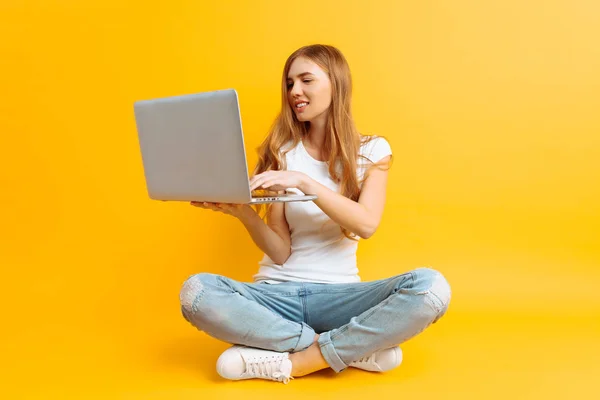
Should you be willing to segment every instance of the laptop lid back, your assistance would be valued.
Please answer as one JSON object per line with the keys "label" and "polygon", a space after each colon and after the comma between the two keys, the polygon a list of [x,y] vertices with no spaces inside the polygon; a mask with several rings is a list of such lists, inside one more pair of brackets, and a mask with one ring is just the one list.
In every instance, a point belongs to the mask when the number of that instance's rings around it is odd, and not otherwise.
{"label": "laptop lid back", "polygon": [[151,199],[161,200],[223,202],[232,203],[248,203],[251,199],[248,180],[248,172],[237,92],[233,89],[139,101],[134,103],[134,110],[148,193]]}

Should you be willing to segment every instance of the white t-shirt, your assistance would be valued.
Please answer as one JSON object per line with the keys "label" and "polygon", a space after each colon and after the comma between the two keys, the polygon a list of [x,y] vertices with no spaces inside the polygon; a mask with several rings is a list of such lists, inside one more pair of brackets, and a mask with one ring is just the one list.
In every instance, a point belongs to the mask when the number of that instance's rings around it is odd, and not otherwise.
{"label": "white t-shirt", "polygon": [[[360,281],[356,259],[357,241],[346,238],[343,234],[340,226],[332,220],[313,202],[289,202],[284,204],[285,216],[289,226],[291,235],[291,256],[282,264],[276,264],[265,254],[259,265],[259,272],[253,276],[255,282],[281,283],[287,281],[325,283],[347,283]],[[310,156],[300,140],[297,146],[286,154],[287,170],[301,171],[323,185],[339,193],[340,186],[331,179],[326,162],[319,161]],[[383,138],[378,137],[361,146],[360,153],[375,163],[392,153],[389,143]],[[357,175],[361,180],[370,163],[359,157]],[[304,194],[297,189],[287,189],[289,193]]]}

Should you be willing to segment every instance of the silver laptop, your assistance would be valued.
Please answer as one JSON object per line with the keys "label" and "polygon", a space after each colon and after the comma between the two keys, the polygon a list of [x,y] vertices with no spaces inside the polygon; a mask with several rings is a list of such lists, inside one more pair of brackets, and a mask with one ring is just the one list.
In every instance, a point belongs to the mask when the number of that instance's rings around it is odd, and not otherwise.
{"label": "silver laptop", "polygon": [[148,194],[151,199],[167,201],[199,201],[242,204],[299,201],[311,201],[316,199],[316,195],[284,194],[252,196],[250,189],[248,171],[237,92],[233,89],[137,101],[133,104]]}

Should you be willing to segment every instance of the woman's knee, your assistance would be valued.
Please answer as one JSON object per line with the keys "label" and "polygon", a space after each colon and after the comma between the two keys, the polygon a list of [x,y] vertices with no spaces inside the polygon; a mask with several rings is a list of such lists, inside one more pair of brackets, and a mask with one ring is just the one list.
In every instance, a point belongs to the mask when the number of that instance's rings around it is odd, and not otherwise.
{"label": "woman's knee", "polygon": [[215,284],[217,279],[216,275],[208,273],[199,273],[189,277],[183,284],[180,291],[180,303],[185,317],[188,318],[188,314],[195,314],[198,310],[198,304],[205,295],[208,287]]}
{"label": "woman's knee", "polygon": [[431,268],[426,267],[414,270],[413,272],[415,276],[415,286],[425,289],[417,293],[425,295],[427,297],[438,314],[437,320],[446,312],[451,298],[451,289],[449,284],[443,274],[436,270]]}

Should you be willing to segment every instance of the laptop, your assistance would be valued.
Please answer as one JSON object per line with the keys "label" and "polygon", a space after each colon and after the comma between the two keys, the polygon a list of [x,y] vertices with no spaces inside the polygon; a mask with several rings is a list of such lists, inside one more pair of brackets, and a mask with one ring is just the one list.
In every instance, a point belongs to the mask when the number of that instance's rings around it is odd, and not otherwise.
{"label": "laptop", "polygon": [[267,193],[258,195],[251,194],[238,97],[237,93],[233,88],[208,92],[144,100],[134,101],[134,111],[148,195],[151,199],[166,201],[192,201],[243,204],[301,201],[314,201],[318,196],[288,193],[284,194]]}

